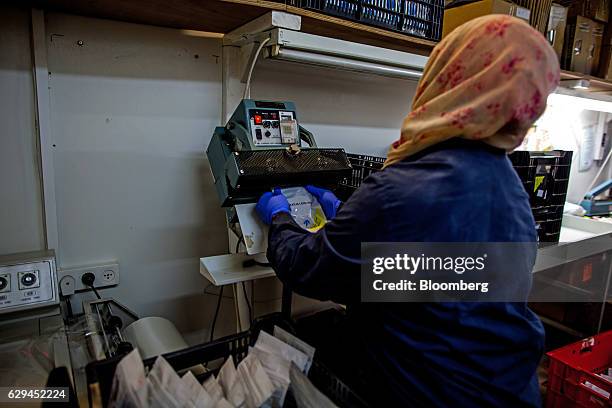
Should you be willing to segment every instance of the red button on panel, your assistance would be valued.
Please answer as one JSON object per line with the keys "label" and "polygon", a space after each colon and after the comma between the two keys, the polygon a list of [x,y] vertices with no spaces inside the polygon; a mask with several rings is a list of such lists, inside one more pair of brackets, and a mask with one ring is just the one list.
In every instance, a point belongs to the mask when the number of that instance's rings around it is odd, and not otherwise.
{"label": "red button on panel", "polygon": [[254,115],[254,123],[258,125],[262,123],[262,116],[260,115]]}

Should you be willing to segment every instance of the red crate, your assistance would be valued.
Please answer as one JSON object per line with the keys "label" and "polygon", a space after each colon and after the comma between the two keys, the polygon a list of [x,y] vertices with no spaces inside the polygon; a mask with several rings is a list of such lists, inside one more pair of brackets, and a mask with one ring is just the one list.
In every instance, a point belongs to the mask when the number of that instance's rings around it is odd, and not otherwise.
{"label": "red crate", "polygon": [[585,380],[612,394],[612,383],[594,375],[612,367],[612,331],[608,331],[547,353],[550,363],[548,371],[548,382],[546,404],[546,408],[554,408],[579,407],[592,408],[612,407],[612,399],[604,397],[584,385]]}

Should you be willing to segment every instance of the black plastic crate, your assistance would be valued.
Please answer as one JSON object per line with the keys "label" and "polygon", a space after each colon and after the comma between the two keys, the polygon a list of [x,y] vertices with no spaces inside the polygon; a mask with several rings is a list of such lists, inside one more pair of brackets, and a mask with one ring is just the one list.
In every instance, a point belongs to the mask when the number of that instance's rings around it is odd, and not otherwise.
{"label": "black plastic crate", "polygon": [[346,201],[351,195],[361,184],[363,180],[371,174],[382,169],[384,163],[387,158],[374,156],[354,154],[347,153],[347,157],[352,167],[352,172],[350,177],[340,181],[338,188],[336,190],[336,194],[341,200]]}
{"label": "black plastic crate", "polygon": [[560,232],[561,231],[562,219],[558,219],[556,220],[536,221],[536,229],[538,236],[538,242],[549,243],[555,243],[559,242]]}
{"label": "black plastic crate", "polygon": [[[229,336],[210,342],[165,354],[164,357],[175,370],[180,371],[201,364],[205,366],[215,361],[224,360],[232,356],[236,365],[247,355],[249,346],[254,344],[261,329],[271,333],[275,324],[290,332],[295,333],[292,322],[288,321],[281,313],[274,313],[258,318],[253,323],[250,330]],[[328,369],[325,365],[318,361],[315,355],[308,377],[315,386],[339,406],[355,407],[359,408],[368,406],[362,399]],[[90,402],[91,406],[107,406],[116,367],[124,355],[119,355],[108,359],[92,362],[86,366],[86,372]],[[288,393],[284,407],[292,407],[296,405],[290,393]],[[219,371],[215,369],[198,376],[200,382]],[[145,367],[151,369],[157,357],[153,357],[143,361]],[[98,401],[100,405],[93,404]]]}
{"label": "black plastic crate", "polygon": [[508,155],[514,167],[515,166],[534,166],[539,159],[546,159],[553,158],[556,165],[571,165],[573,151],[552,150],[554,151],[539,152],[537,151],[516,151]]}
{"label": "black plastic crate", "polygon": [[553,205],[551,206],[543,207],[532,210],[533,215],[536,222],[540,221],[544,221],[555,220],[562,218],[563,214],[564,205]]}
{"label": "black plastic crate", "polygon": [[441,37],[444,9],[444,0],[290,0],[289,3],[295,6],[319,11],[328,14],[406,34],[435,41],[439,41]]}
{"label": "black plastic crate", "polygon": [[542,243],[555,243],[559,242],[559,237],[561,229],[564,205],[551,205],[551,206],[536,208],[532,208],[538,236],[538,241]]}
{"label": "black plastic crate", "polygon": [[560,150],[547,152],[521,151],[512,152],[509,157],[526,190],[529,194],[532,208],[536,208],[553,205],[560,205],[564,204],[568,186],[573,151],[561,151]]}
{"label": "black plastic crate", "polygon": [[354,20],[359,20],[359,12],[361,8],[361,0],[340,0],[336,1],[330,0],[293,0],[293,4],[302,8],[311,9],[324,12],[326,14],[333,15]]}
{"label": "black plastic crate", "polygon": [[[563,211],[568,185],[572,155],[572,151],[531,152],[526,151],[517,151],[508,156],[522,181],[525,189],[530,194],[530,202],[536,225],[539,242],[554,243],[559,241]],[[350,178],[342,180],[336,192],[339,198],[346,201],[350,196],[361,184],[363,180],[371,174],[381,169],[386,159],[382,157],[353,154],[348,153],[347,156],[352,167],[352,173]]]}
{"label": "black plastic crate", "polygon": [[352,173],[350,178],[345,179],[340,183],[342,184],[355,189],[359,187],[364,179],[374,172],[379,171],[383,166],[386,158],[382,157],[354,154],[347,154],[347,157],[352,167]]}

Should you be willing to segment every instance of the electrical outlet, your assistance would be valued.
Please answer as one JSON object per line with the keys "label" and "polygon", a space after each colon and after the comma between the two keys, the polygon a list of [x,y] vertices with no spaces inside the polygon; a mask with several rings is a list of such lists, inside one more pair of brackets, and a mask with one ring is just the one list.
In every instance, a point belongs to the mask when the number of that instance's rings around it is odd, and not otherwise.
{"label": "electrical outlet", "polygon": [[119,284],[119,263],[104,263],[102,264],[98,264],[87,266],[77,267],[59,270],[58,273],[60,281],[65,276],[70,276],[74,278],[76,291],[89,289],[83,283],[81,277],[88,272],[94,274],[95,278],[93,286],[97,288],[109,287],[110,286],[115,286]]}

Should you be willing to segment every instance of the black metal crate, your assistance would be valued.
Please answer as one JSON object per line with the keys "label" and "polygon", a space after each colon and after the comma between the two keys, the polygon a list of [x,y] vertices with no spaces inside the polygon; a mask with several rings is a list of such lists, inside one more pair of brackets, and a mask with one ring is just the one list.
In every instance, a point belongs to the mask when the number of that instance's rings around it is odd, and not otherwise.
{"label": "black metal crate", "polygon": [[437,41],[441,39],[442,26],[444,11],[444,0],[289,0],[290,4],[303,8],[315,10],[328,14],[406,34],[413,36]]}

